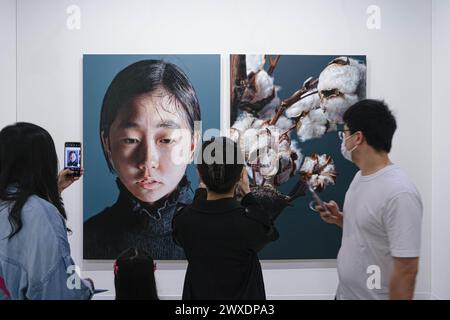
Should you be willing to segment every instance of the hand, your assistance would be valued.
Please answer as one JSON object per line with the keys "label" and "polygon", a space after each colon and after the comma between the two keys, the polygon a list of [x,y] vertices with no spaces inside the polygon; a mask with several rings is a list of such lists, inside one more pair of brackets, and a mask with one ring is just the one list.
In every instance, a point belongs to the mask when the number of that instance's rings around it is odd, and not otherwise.
{"label": "hand", "polygon": [[60,193],[71,185],[76,181],[80,179],[80,177],[84,174],[84,170],[82,167],[80,170],[80,176],[78,177],[74,177],[73,175],[73,171],[69,169],[65,169],[59,172],[58,175],[58,189]]}
{"label": "hand", "polygon": [[319,205],[315,207],[318,211],[323,221],[324,221],[330,224],[334,224],[339,226],[342,227],[343,225],[343,215],[339,208],[338,204],[334,201],[329,201],[331,202],[324,202],[325,208]]}
{"label": "hand", "polygon": [[241,178],[238,184],[238,186],[240,189],[244,194],[244,195],[251,192],[247,171],[245,167],[244,167],[242,172],[241,174]]}
{"label": "hand", "polygon": [[93,280],[90,278],[85,278],[84,280],[88,281],[91,285],[92,290],[94,291],[95,290],[95,286]]}

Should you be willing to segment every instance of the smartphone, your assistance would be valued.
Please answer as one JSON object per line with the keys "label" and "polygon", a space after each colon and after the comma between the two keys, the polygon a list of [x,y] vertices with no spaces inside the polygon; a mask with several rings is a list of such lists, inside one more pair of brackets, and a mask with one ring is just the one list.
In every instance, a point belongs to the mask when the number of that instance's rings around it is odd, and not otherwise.
{"label": "smartphone", "polygon": [[69,169],[73,172],[73,176],[75,177],[79,177],[82,163],[82,152],[81,143],[79,142],[65,142],[64,151],[64,167],[65,169]]}
{"label": "smartphone", "polygon": [[329,211],[328,210],[324,203],[318,195],[316,191],[310,186],[308,184],[308,188],[312,195],[314,200],[309,204],[310,209],[317,212],[317,211],[315,208],[314,204],[316,204],[320,206],[327,211]]}

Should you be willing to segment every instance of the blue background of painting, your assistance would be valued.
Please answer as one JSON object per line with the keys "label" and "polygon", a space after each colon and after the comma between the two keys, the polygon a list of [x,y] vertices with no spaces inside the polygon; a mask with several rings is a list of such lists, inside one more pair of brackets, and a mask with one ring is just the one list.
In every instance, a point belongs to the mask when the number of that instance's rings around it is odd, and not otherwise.
{"label": "blue background of painting", "polygon": [[[103,210],[106,206],[111,206],[116,200],[118,193],[114,175],[109,172],[102,150],[99,135],[100,112],[104,95],[111,81],[120,70],[135,62],[146,59],[158,59],[173,63],[180,67],[187,75],[197,93],[201,109],[202,129],[215,128],[220,129],[220,55],[83,55],[83,137],[84,165],[85,171],[83,187],[83,203],[84,221]],[[199,184],[193,164],[188,167],[187,174],[192,184],[193,190]]]}
{"label": "blue background of painting", "polygon": [[[321,220],[317,213],[309,209],[309,202],[313,199],[308,191],[306,196],[297,199],[292,207],[287,207],[276,221],[276,225],[280,235],[279,239],[265,247],[259,254],[260,259],[335,259],[341,243],[341,231],[339,227],[327,224]],[[317,78],[321,72],[332,59],[341,56],[317,55],[282,55],[273,75],[275,85],[282,87],[278,94],[281,100],[290,96],[301,87],[304,81],[311,76]],[[329,132],[319,139],[315,139],[299,144],[303,157],[315,153],[321,154],[326,153],[333,157],[338,175],[336,185],[329,187],[318,195],[325,201],[334,200],[342,207],[344,201],[345,193],[357,170],[353,164],[342,157],[340,150],[341,143],[336,132]],[[298,180],[293,178],[280,186],[279,190],[284,193],[288,193]],[[356,59],[366,63],[366,56],[348,56]],[[296,133],[292,131],[291,136],[298,141]],[[268,69],[268,61],[265,69]]]}

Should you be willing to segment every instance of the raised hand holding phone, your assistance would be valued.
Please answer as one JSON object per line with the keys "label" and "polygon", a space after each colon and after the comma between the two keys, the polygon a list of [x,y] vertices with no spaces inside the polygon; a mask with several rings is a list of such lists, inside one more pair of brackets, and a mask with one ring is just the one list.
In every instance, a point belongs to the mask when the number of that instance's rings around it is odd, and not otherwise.
{"label": "raised hand holding phone", "polygon": [[72,171],[72,175],[75,177],[79,177],[80,175],[82,164],[82,160],[81,143],[79,142],[67,142],[65,143],[64,152],[64,169],[69,169]]}
{"label": "raised hand holding phone", "polygon": [[338,204],[334,201],[329,201],[331,202],[322,202],[322,205],[318,205],[317,204],[316,209],[319,213],[323,221],[324,221],[330,224],[334,224],[339,226],[342,227],[343,225],[343,215],[339,208]]}

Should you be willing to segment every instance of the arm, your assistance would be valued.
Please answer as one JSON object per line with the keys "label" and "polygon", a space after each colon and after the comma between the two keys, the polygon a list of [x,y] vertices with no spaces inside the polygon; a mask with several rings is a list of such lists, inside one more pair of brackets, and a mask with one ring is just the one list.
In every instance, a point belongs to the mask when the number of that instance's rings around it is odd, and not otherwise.
{"label": "arm", "polygon": [[386,205],[382,218],[388,236],[391,255],[393,258],[393,271],[390,277],[389,293],[391,299],[412,299],[414,294],[415,280],[418,269],[418,263],[420,254],[422,206],[419,196],[410,192],[406,192],[394,196]]}
{"label": "arm", "polygon": [[58,173],[58,190],[60,194],[67,188],[71,185],[76,181],[78,181],[84,173],[84,169],[82,168],[81,168],[79,177],[74,177],[72,174],[72,170],[68,169],[63,170]]}
{"label": "arm", "polygon": [[416,277],[418,270],[418,264],[419,258],[403,258],[393,257],[394,263],[394,268],[390,280],[389,291],[389,295],[391,300],[409,300],[413,298],[415,286]]}
{"label": "arm", "polygon": [[51,269],[43,281],[37,285],[33,286],[28,289],[27,296],[28,299],[37,300],[87,300],[92,298],[93,292],[93,282],[90,280],[85,280],[80,278],[75,264],[70,256],[61,257],[57,264]]}

